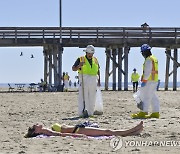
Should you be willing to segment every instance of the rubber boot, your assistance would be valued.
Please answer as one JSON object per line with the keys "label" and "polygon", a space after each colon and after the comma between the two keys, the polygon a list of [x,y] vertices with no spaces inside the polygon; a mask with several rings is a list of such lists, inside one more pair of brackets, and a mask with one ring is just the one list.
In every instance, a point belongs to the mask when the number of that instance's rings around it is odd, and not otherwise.
{"label": "rubber boot", "polygon": [[156,112],[152,113],[150,115],[146,115],[146,118],[159,118],[160,116],[159,112]]}
{"label": "rubber boot", "polygon": [[147,112],[143,112],[141,111],[139,112],[131,115],[131,117],[134,119],[142,119],[146,118]]}

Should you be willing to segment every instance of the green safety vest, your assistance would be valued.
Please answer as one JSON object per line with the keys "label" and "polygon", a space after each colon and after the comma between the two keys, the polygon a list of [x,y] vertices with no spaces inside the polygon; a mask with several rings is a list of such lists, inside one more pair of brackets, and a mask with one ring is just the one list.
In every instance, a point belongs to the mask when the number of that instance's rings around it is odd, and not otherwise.
{"label": "green safety vest", "polygon": [[131,78],[132,83],[133,82],[137,82],[138,81],[140,76],[139,75],[138,73],[132,73]]}
{"label": "green safety vest", "polygon": [[81,57],[80,58],[80,62],[84,62],[84,64],[81,68],[81,69],[82,70],[78,69],[78,73],[83,74],[85,74],[95,76],[99,73],[98,72],[99,67],[97,59],[94,57],[92,57],[92,68],[88,61],[86,57],[87,56],[83,56]]}
{"label": "green safety vest", "polygon": [[144,71],[144,67],[146,60],[150,59],[152,62],[152,69],[151,74],[148,79],[148,81],[158,81],[158,62],[157,58],[152,55],[148,57],[147,57],[143,65],[143,74],[142,79],[143,81]]}

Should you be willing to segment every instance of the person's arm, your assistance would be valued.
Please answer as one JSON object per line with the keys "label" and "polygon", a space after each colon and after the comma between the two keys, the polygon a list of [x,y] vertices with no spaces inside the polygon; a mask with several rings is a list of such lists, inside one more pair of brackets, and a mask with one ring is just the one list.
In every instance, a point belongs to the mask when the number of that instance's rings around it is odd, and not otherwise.
{"label": "person's arm", "polygon": [[78,58],[72,67],[73,72],[74,71],[78,71],[76,70],[80,69],[83,64],[83,63],[80,62],[80,58]]}
{"label": "person's arm", "polygon": [[149,76],[151,75],[152,67],[152,61],[148,59],[149,60],[146,60],[144,68],[144,73],[143,80],[148,80]]}
{"label": "person's arm", "polygon": [[141,82],[141,87],[144,87],[146,84],[148,79],[151,74],[152,68],[152,61],[148,59],[148,60],[145,61],[144,70],[143,78],[141,80],[142,84]]}
{"label": "person's arm", "polygon": [[138,73],[138,80],[139,82],[140,75]]}
{"label": "person's arm", "polygon": [[41,132],[38,133],[49,136],[60,136],[64,137],[68,136],[77,137],[86,137],[86,135],[82,134],[68,133],[64,133],[53,131],[49,129],[45,128],[44,127],[41,131]]}
{"label": "person's arm", "polygon": [[69,133],[61,133],[61,136],[64,137],[68,136],[77,137],[87,137],[87,136],[83,134]]}
{"label": "person's arm", "polygon": [[131,82],[133,82],[133,74],[131,74]]}
{"label": "person's arm", "polygon": [[101,86],[100,79],[100,70],[98,68],[98,86]]}
{"label": "person's arm", "polygon": [[97,86],[101,87],[99,86],[101,86],[100,79],[100,66],[98,61],[97,58],[95,58],[98,64],[98,72],[97,73],[98,77],[98,81]]}

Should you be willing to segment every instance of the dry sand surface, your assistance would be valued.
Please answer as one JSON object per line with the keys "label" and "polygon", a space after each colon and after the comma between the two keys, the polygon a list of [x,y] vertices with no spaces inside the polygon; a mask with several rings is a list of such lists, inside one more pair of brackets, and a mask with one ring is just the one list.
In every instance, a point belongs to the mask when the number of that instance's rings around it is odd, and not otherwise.
{"label": "dry sand surface", "polygon": [[[25,153],[29,154],[44,153],[52,154],[67,153],[75,153],[80,154],[89,153],[93,154],[98,153],[156,153],[179,153],[180,149],[180,91],[158,91],[157,94],[159,97],[161,104],[161,115],[160,119],[148,119],[144,120],[144,129],[141,135],[124,137],[122,142],[123,144],[122,148],[115,151],[110,144],[111,139],[103,139],[99,140],[95,139],[91,139],[63,137],[56,137],[42,138],[28,139],[23,137],[28,127],[36,123],[44,124],[46,127],[50,127],[55,122],[73,125],[86,120],[77,118],[77,92],[62,92],[50,93],[46,92],[42,93],[37,92],[27,93],[24,92],[20,93],[0,93],[0,153],[17,153],[21,154]],[[102,93],[104,104],[104,114],[91,119],[92,122],[98,123],[100,127],[114,129],[124,129],[131,128],[137,124],[142,120],[135,120],[131,119],[130,115],[138,110],[135,105],[132,95],[132,91],[124,92],[103,91]],[[137,142],[148,142],[147,146],[138,146],[133,145]],[[171,141],[176,142],[179,146],[171,146]],[[166,141],[166,146],[163,146],[162,142]],[[155,142],[154,145],[150,143]],[[131,143],[128,146],[127,143]]]}

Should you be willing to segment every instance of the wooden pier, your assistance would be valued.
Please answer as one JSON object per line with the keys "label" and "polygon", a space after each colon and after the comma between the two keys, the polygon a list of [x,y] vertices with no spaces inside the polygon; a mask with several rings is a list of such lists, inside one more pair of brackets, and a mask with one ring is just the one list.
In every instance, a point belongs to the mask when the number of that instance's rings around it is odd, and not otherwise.
{"label": "wooden pier", "polygon": [[[54,82],[55,87],[60,88],[61,84],[62,65],[62,61],[63,47],[86,47],[89,43],[97,47],[105,47],[106,61],[105,90],[108,90],[108,86],[109,78],[112,74],[113,78],[113,90],[116,90],[116,77],[118,77],[118,81],[117,90],[122,90],[122,83],[124,83],[124,90],[128,90],[128,54],[131,48],[136,47],[140,47],[142,44],[147,43],[152,47],[159,47],[164,49],[166,56],[165,88],[166,91],[168,88],[169,77],[173,74],[173,90],[177,90],[177,70],[180,64],[177,60],[178,54],[178,48],[180,48],[180,28],[174,27],[61,27],[63,28],[55,27],[0,27],[0,47],[25,46],[42,46],[44,55],[44,80],[48,82],[51,86]],[[173,70],[169,73],[170,60],[174,61],[173,62]],[[112,62],[112,69],[110,72],[110,62]],[[60,45],[60,38],[62,38],[62,42]],[[116,76],[116,69],[118,69],[118,73]]]}

